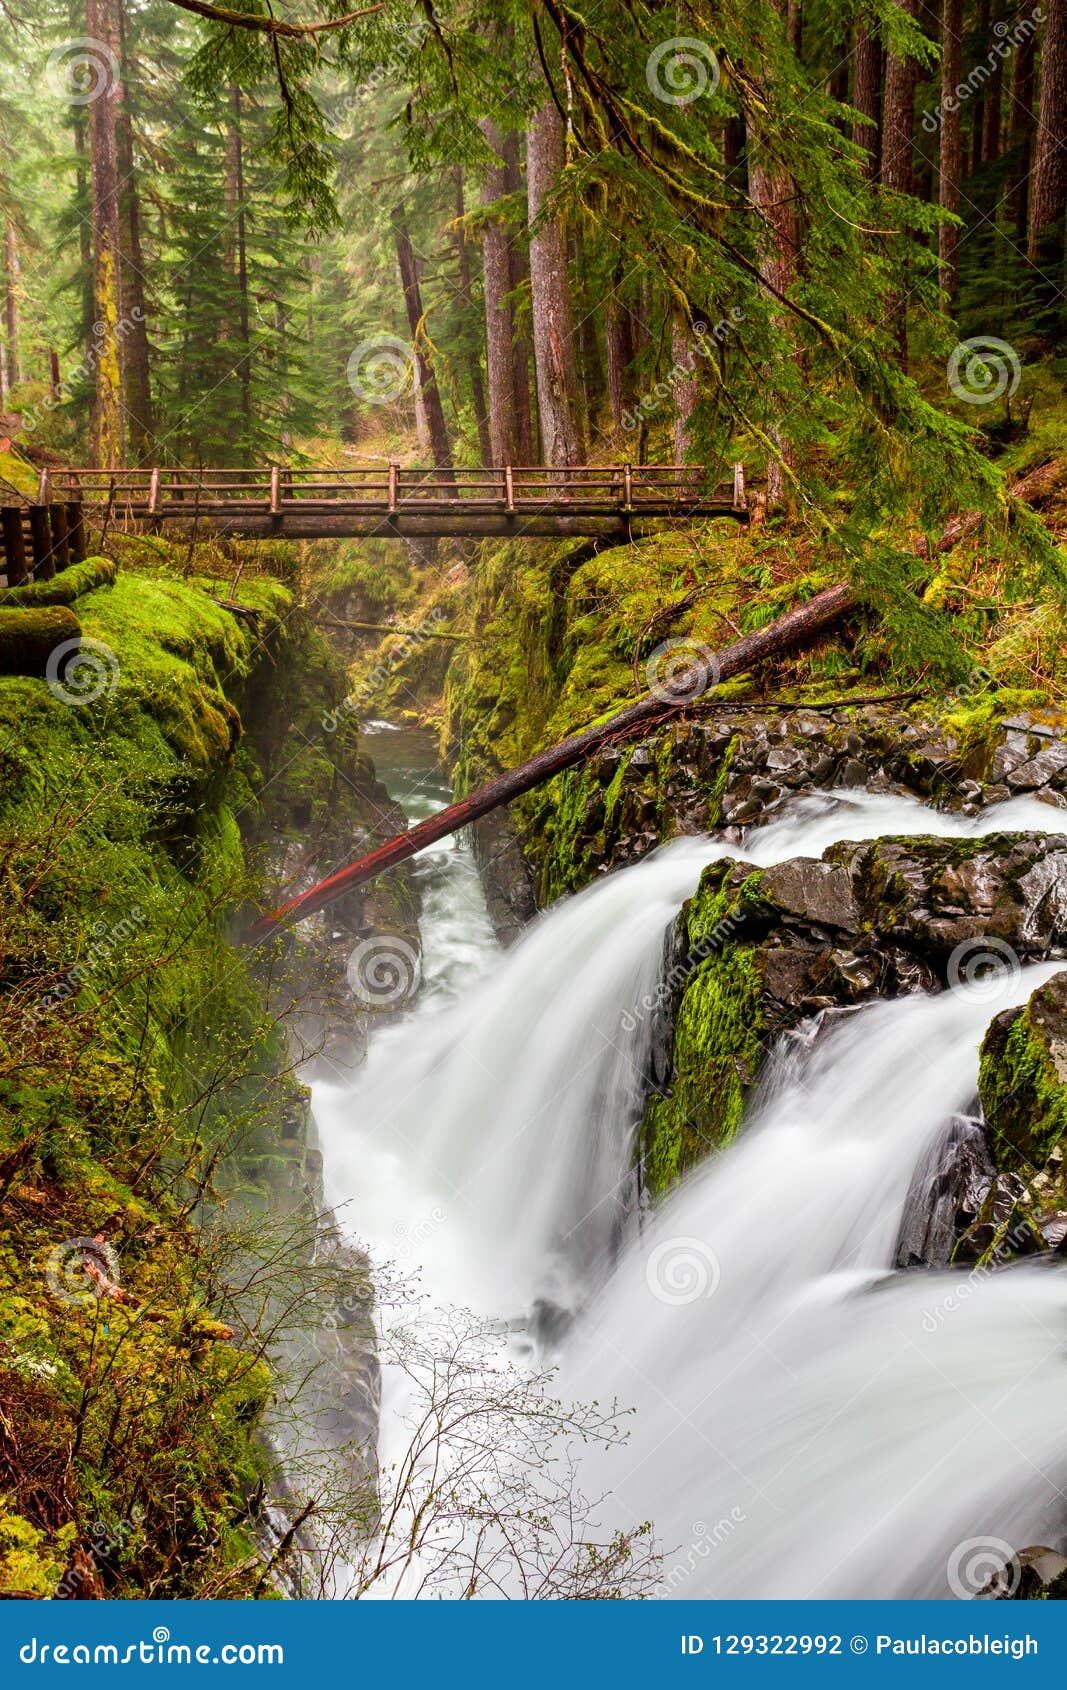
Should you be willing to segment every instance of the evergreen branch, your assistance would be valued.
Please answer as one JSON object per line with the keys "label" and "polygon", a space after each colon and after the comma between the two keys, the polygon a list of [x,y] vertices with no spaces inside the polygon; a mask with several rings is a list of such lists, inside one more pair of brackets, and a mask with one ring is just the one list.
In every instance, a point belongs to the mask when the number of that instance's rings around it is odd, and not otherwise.
{"label": "evergreen branch", "polygon": [[213,4],[208,0],[168,0],[172,4],[210,21],[231,27],[252,30],[274,37],[282,36],[299,39],[345,28],[362,18],[386,9],[384,0],[338,18],[311,24],[295,24],[260,13],[242,12]]}

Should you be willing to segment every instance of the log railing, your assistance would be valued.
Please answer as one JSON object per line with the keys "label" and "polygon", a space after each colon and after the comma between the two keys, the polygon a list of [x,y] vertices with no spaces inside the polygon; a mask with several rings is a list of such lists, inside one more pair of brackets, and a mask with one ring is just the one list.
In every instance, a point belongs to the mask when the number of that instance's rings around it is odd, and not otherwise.
{"label": "log railing", "polygon": [[511,466],[441,470],[393,465],[318,469],[268,467],[251,469],[150,467],[111,471],[88,468],[44,470],[35,502],[3,508],[2,537],[8,585],[19,585],[32,575],[41,578],[84,553],[86,520],[99,527],[160,529],[167,524],[192,525],[198,532],[262,538],[303,538],[388,535],[578,535],[624,537],[643,521],[728,517],[747,522],[748,508],[743,472],[737,465],[730,483],[714,479],[698,466]]}

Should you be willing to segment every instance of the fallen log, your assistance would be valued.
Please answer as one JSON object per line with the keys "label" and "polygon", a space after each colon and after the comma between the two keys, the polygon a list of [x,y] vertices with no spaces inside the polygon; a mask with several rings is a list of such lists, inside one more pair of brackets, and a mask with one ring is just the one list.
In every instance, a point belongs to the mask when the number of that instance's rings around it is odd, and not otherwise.
{"label": "fallen log", "polygon": [[669,687],[654,690],[605,720],[574,735],[480,787],[467,798],[420,823],[261,918],[243,936],[252,946],[263,942],[284,925],[309,916],[444,837],[577,764],[602,745],[651,723],[667,720],[689,707],[697,696],[759,664],[810,644],[858,603],[851,585],[839,584],[716,653],[711,653],[672,678]]}

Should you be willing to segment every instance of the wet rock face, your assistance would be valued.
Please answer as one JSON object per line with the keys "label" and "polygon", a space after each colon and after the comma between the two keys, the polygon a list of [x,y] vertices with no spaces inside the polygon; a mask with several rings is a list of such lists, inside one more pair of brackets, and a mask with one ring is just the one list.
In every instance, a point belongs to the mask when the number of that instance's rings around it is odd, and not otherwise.
{"label": "wet rock face", "polygon": [[563,777],[532,822],[540,835],[541,903],[583,884],[598,873],[634,862],[671,835],[724,829],[731,843],[742,843],[742,828],[769,820],[800,793],[860,786],[870,791],[907,792],[944,809],[976,815],[989,805],[1028,793],[1067,809],[1067,724],[1015,716],[991,731],[987,742],[965,746],[943,728],[882,706],[830,712],[807,708],[763,714],[730,711],[672,724],[633,746],[608,747],[585,769]]}
{"label": "wet rock face", "polygon": [[[936,991],[983,974],[1067,954],[1067,836],[1000,835],[978,840],[892,839],[834,845],[819,859],[795,859],[762,871],[732,860],[711,864],[667,936],[663,976],[650,1026],[649,1101],[643,1145],[649,1184],[657,1192],[737,1129],[748,1092],[770,1044],[811,1017],[915,990]],[[981,1182],[976,1166],[966,1198],[957,1190],[954,1217],[939,1245],[931,1237],[903,1243],[919,1261],[942,1260],[962,1229],[974,1225],[976,1255],[1014,1226],[1020,1193],[1002,1182],[991,1161]],[[1067,1019],[1053,1026],[1053,999],[1067,1017],[1067,994],[1056,993],[1030,1017],[1052,1070],[1059,1061],[1067,1078]],[[1005,1178],[1017,1172],[1017,1161],[995,1160]],[[1046,1247],[1041,1233],[1029,1232],[1034,1248]]]}
{"label": "wet rock face", "polygon": [[1000,1164],[1022,1160],[1035,1169],[1044,1166],[1067,1137],[1067,970],[1038,989],[1024,1007],[1003,1012],[992,1022],[982,1046],[980,1092]]}
{"label": "wet rock face", "polygon": [[1003,1012],[991,1023],[982,1046],[979,1087],[992,1154],[998,1173],[975,1224],[961,1241],[958,1256],[995,1261],[1037,1250],[1067,1254],[1067,970],[1038,989],[1025,1006]]}

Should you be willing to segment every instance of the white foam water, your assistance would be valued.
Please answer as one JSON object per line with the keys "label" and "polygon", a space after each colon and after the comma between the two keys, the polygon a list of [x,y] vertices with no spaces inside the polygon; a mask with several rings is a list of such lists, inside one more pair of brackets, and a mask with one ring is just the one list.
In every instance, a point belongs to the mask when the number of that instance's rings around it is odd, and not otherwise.
{"label": "white foam water", "polygon": [[[606,1511],[620,1526],[650,1517],[666,1555],[663,1595],[948,1595],[952,1547],[988,1528],[1014,1543],[1051,1531],[1063,1465],[1055,1447],[1065,1382],[1064,1279],[1054,1272],[891,1276],[888,1268],[915,1162],[951,1115],[973,1099],[980,1034],[998,1007],[987,981],[962,993],[870,1006],[813,1051],[794,1054],[739,1143],[701,1168],[641,1230],[632,1215],[632,1156],[647,1056],[648,1020],[631,1012],[657,985],[664,930],[708,862],[727,856],[761,864],[820,854],[837,839],[1056,831],[1059,812],[1035,800],[1015,800],[974,819],[938,814],[907,798],[851,792],[812,796],[734,849],[710,838],[682,839],[554,908],[501,956],[482,937],[474,964],[407,1019],[380,1033],[354,1086],[315,1091],[328,1197],[375,1258],[420,1268],[435,1301],[461,1303],[493,1316],[524,1315],[539,1299],[582,1314],[564,1353],[566,1383],[578,1394],[637,1406],[627,1452],[592,1460],[586,1485],[609,1492]],[[1019,1002],[1049,971],[1031,970],[994,988]]]}

